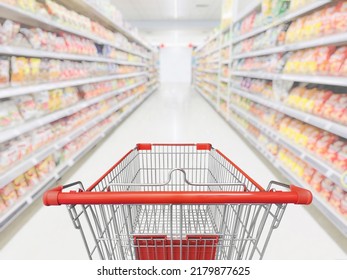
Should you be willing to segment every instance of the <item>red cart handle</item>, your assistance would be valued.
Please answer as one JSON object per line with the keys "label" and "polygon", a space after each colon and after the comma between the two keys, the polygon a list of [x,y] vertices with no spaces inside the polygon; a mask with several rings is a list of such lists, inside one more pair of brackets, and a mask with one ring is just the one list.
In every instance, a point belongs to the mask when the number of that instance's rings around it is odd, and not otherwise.
{"label": "red cart handle", "polygon": [[167,192],[161,191],[157,191],[145,192],[141,191],[133,192],[91,192],[87,191],[83,192],[62,192],[64,186],[60,186],[48,191],[44,194],[43,201],[46,206],[54,205],[97,204],[227,204],[231,203],[252,204],[280,203],[309,204],[312,202],[312,195],[310,191],[293,185],[290,185],[290,191],[273,191],[240,192],[200,191],[201,192],[191,191],[180,192],[172,191]]}

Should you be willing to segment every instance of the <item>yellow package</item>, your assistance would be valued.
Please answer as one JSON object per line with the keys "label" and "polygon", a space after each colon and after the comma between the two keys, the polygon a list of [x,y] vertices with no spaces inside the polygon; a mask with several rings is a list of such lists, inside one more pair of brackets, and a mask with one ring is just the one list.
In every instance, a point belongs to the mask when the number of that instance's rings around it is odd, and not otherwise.
{"label": "yellow package", "polygon": [[40,69],[41,59],[39,58],[30,58],[29,60],[31,72],[31,81],[35,82],[40,81]]}

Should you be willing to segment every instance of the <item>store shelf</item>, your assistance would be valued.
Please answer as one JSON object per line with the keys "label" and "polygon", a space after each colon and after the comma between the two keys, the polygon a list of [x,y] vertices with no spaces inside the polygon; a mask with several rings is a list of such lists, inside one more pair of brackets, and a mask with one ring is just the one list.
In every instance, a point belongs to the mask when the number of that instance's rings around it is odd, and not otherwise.
{"label": "store shelf", "polygon": [[237,76],[254,78],[272,80],[276,80],[280,79],[281,75],[279,74],[268,73],[259,71],[231,71],[231,75],[233,76]]}
{"label": "store shelf", "polygon": [[200,46],[195,49],[195,51],[196,53],[201,51],[206,45],[216,39],[217,39],[217,38],[220,34],[220,32],[217,32],[214,34],[209,38]]}
{"label": "store shelf", "polygon": [[89,39],[99,44],[108,45],[126,52],[146,58],[148,58],[148,56],[131,51],[123,48],[115,44],[91,34],[63,25],[59,24],[51,19],[39,14],[34,14],[30,12],[14,6],[4,3],[0,2],[0,14],[5,15],[7,19],[10,19],[17,22],[31,26],[41,28],[47,31],[56,32],[64,31],[75,35]]}
{"label": "store shelf", "polygon": [[[217,105],[205,94],[203,92],[199,87],[195,86],[195,90],[211,105],[216,111],[217,109]],[[205,90],[204,88],[203,90]]]}
{"label": "store shelf", "polygon": [[[0,232],[3,230],[18,216],[31,204],[38,198],[40,197],[45,190],[53,186],[63,175],[72,166],[95,146],[99,143],[101,139],[105,137],[129,115],[148,97],[157,89],[155,88],[150,90],[146,93],[141,96],[142,98],[134,104],[117,120],[117,122],[109,127],[103,132],[92,140],[90,142],[84,149],[80,151],[71,158],[66,162],[58,167],[43,181],[37,186],[16,202],[16,204],[11,207],[5,212],[0,216]],[[132,96],[122,102],[117,106],[106,113],[100,117],[100,121],[110,115],[124,106],[136,98],[136,96]],[[94,125],[98,124],[96,122]]]}
{"label": "store shelf", "polygon": [[342,86],[346,87],[347,85],[347,77],[341,77],[327,76],[311,75],[291,74],[281,74],[279,78],[283,80],[293,81],[302,82],[313,83],[329,85]]}
{"label": "store shelf", "polygon": [[310,190],[313,194],[313,203],[328,219],[330,221],[336,226],[345,237],[347,237],[347,220],[343,218],[340,214],[338,214],[336,210],[327,202],[315,191],[306,183],[302,180],[298,178],[293,174],[284,166],[280,163],[277,163],[277,167],[280,172],[289,179],[291,183],[305,188]]}
{"label": "store shelf", "polygon": [[301,8],[296,11],[290,12],[285,14],[271,23],[257,28],[254,30],[245,34],[235,37],[233,41],[233,45],[241,41],[254,36],[265,31],[270,28],[278,25],[284,23],[288,22],[306,14],[315,10],[331,2],[330,0],[321,0],[319,1],[315,1]]}
{"label": "store shelf", "polygon": [[231,42],[227,42],[223,44],[222,44],[220,48],[221,49],[228,48],[226,47],[231,47]]}
{"label": "store shelf", "polygon": [[32,120],[8,129],[0,131],[0,144],[11,139],[19,136],[34,129],[62,118],[73,114],[85,108],[97,103],[101,101],[120,94],[125,91],[130,90],[139,86],[145,83],[144,81],[128,86],[102,95],[92,99],[80,102],[75,105],[70,107],[50,114],[37,119]]}
{"label": "store shelf", "polygon": [[290,183],[310,190],[313,194],[313,203],[333,224],[347,237],[347,222],[342,216],[338,214],[334,208],[321,198],[319,194],[314,191],[311,187],[293,174],[285,167],[262,145],[245,129],[233,120],[229,119],[229,124],[233,127],[247,140],[255,147],[257,151],[258,151],[278,170],[288,179]]}
{"label": "store shelf", "polygon": [[85,84],[101,82],[114,79],[118,79],[135,77],[145,75],[147,75],[147,72],[135,72],[137,73],[121,74],[117,74],[104,76],[87,78],[56,82],[46,83],[41,84],[24,86],[12,87],[4,88],[0,89],[0,99],[3,98],[12,97],[18,95],[30,94],[30,93],[61,88],[73,86],[77,86]]}
{"label": "store shelf", "polygon": [[151,51],[154,51],[149,45],[145,43],[136,35],[127,30],[123,27],[117,24],[110,18],[99,10],[97,6],[92,6],[94,5],[85,0],[57,0],[61,3],[70,9],[82,14],[92,19],[94,19],[100,23],[104,26],[110,29],[121,33],[135,42],[141,45]]}
{"label": "store shelf", "polygon": [[248,52],[241,54],[237,54],[233,55],[233,60],[238,59],[250,57],[260,56],[291,51],[294,51],[302,49],[321,46],[330,45],[339,45],[347,42],[347,33],[341,33],[339,34],[334,34],[334,35],[317,38],[307,41],[294,43],[292,44],[279,46],[266,49]]}
{"label": "store shelf", "polygon": [[261,7],[261,0],[250,0],[252,1],[248,1],[247,0],[248,4],[243,10],[240,14],[240,12],[236,15],[234,19],[234,23],[235,23],[241,20],[247,16],[256,9]]}
{"label": "store shelf", "polygon": [[213,81],[206,78],[204,78],[203,81],[204,81],[217,87],[218,87],[218,82],[217,81]]}
{"label": "store shelf", "polygon": [[200,59],[210,55],[218,51],[219,51],[219,47],[214,49],[213,49],[206,52],[198,56],[196,56],[196,59]]}
{"label": "store shelf", "polygon": [[221,61],[221,64],[229,64],[232,62],[229,60],[225,60]]}
{"label": "store shelf", "polygon": [[285,52],[287,50],[285,46],[277,46],[279,47],[275,47],[262,50],[252,51],[248,52],[244,52],[241,54],[236,54],[232,55],[232,59],[234,60],[243,58],[259,56],[267,55],[275,53]]}
{"label": "store shelf", "polygon": [[246,120],[259,129],[262,133],[266,135],[271,139],[275,141],[283,146],[289,150],[294,154],[309,164],[316,169],[325,176],[331,180],[338,185],[342,185],[341,184],[342,173],[341,173],[330,166],[330,165],[303,148],[293,143],[288,139],[282,136],[276,131],[266,125],[262,123],[255,117],[234,105],[230,103],[230,108],[240,116]]}
{"label": "store shelf", "polygon": [[230,79],[229,78],[221,77],[220,76],[220,81],[225,83],[229,83]]}
{"label": "store shelf", "polygon": [[297,110],[275,101],[269,100],[243,90],[237,88],[231,87],[230,90],[234,93],[244,97],[251,100],[255,102],[276,110],[299,120],[330,132],[347,139],[347,130],[346,126],[337,123],[305,112]]}
{"label": "store shelf", "polygon": [[197,71],[201,72],[214,74],[218,74],[219,70],[217,69],[210,70],[206,69],[197,69]]}
{"label": "store shelf", "polygon": [[89,61],[96,62],[114,63],[116,64],[123,65],[146,66],[146,63],[137,62],[125,61],[109,58],[99,56],[81,55],[76,54],[64,53],[49,51],[45,51],[18,47],[8,46],[0,46],[0,54],[4,55],[15,56],[35,57],[44,58],[51,58],[63,60]]}
{"label": "store shelf", "polygon": [[231,75],[245,77],[255,78],[259,79],[276,80],[285,80],[289,81],[302,82],[320,84],[340,86],[347,86],[347,77],[324,76],[314,75],[291,74],[281,74],[269,73],[257,71],[231,71]]}

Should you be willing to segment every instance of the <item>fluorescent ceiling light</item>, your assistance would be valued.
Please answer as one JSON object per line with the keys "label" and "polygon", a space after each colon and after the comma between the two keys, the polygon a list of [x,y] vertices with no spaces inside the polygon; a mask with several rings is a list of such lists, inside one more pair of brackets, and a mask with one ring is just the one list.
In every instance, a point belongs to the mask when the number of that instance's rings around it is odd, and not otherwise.
{"label": "fluorescent ceiling light", "polygon": [[178,0],[175,0],[174,3],[174,18],[177,19],[178,17]]}

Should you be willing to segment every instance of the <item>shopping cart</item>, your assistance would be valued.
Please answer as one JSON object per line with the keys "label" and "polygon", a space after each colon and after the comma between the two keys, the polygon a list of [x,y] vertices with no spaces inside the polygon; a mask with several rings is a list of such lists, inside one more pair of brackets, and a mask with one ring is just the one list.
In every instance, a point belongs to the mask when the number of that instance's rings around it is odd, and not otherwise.
{"label": "shopping cart", "polygon": [[60,186],[46,192],[43,199],[45,205],[67,205],[74,226],[80,231],[90,259],[185,260],[238,259],[262,259],[272,232],[279,224],[288,203],[301,204],[311,204],[312,196],[308,190],[271,181],[266,191],[223,154],[209,144],[138,144],[91,186],[85,191],[81,182]]}

